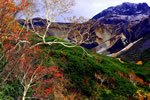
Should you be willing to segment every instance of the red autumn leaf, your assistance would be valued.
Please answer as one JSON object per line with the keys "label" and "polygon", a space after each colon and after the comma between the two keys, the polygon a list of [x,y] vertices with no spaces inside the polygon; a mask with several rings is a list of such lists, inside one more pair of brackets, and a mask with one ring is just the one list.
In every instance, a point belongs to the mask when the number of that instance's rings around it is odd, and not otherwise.
{"label": "red autumn leaf", "polygon": [[2,7],[2,3],[0,3],[0,9]]}
{"label": "red autumn leaf", "polygon": [[63,75],[59,73],[55,74],[56,77],[62,77]]}
{"label": "red autumn leaf", "polygon": [[40,86],[36,88],[37,91],[41,91],[41,86]]}
{"label": "red autumn leaf", "polygon": [[47,94],[51,93],[51,90],[53,89],[49,88],[44,90],[44,91],[48,93]]}
{"label": "red autumn leaf", "polygon": [[14,27],[14,32],[17,33],[19,31],[15,28]]}
{"label": "red autumn leaf", "polygon": [[23,10],[25,8],[19,7],[18,6],[18,10]]}
{"label": "red autumn leaf", "polygon": [[141,84],[145,84],[144,83],[143,79],[142,79],[138,77],[137,77],[136,81],[137,79]]}
{"label": "red autumn leaf", "polygon": [[42,71],[44,67],[40,66],[39,68],[38,66],[38,72],[41,72]]}
{"label": "red autumn leaf", "polygon": [[8,37],[8,40],[10,40],[14,41],[16,39],[12,37]]}
{"label": "red autumn leaf", "polygon": [[17,38],[20,36],[16,33],[14,33],[13,36]]}
{"label": "red autumn leaf", "polygon": [[30,4],[31,3],[27,3],[26,6],[29,6]]}
{"label": "red autumn leaf", "polygon": [[9,14],[4,14],[5,17],[9,16],[7,15]]}
{"label": "red autumn leaf", "polygon": [[24,8],[25,6],[25,0],[22,0],[22,4]]}
{"label": "red autumn leaf", "polygon": [[4,1],[8,3],[8,0],[6,0]]}
{"label": "red autumn leaf", "polygon": [[16,12],[16,9],[15,8],[11,9],[14,11],[12,12]]}

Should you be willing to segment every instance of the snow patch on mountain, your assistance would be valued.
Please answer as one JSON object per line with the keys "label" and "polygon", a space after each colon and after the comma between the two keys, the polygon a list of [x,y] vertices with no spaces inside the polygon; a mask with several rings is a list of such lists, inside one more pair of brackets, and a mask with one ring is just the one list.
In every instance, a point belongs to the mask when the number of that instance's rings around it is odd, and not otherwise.
{"label": "snow patch on mountain", "polygon": [[110,7],[107,9],[98,14],[91,19],[95,19],[99,21],[100,21],[105,18],[106,20],[106,18],[109,19],[119,19],[128,21],[133,23],[134,21],[135,23],[143,19],[144,18],[146,18],[150,16],[150,7],[145,3],[140,3],[138,4],[126,2],[127,3],[124,3],[120,5],[114,7]]}
{"label": "snow patch on mountain", "polygon": [[[149,15],[143,14],[140,14],[136,15],[116,15],[110,18],[111,20],[115,19],[119,19],[129,21],[131,23],[136,23],[142,20],[143,19],[144,19],[148,17],[149,17]],[[102,18],[99,19],[99,20],[100,21]]]}

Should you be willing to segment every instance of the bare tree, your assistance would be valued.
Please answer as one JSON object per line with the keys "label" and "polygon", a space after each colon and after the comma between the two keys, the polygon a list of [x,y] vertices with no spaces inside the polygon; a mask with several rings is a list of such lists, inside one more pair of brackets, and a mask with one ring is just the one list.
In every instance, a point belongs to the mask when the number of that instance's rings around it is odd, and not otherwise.
{"label": "bare tree", "polygon": [[96,74],[95,72],[95,79],[96,77],[99,81],[100,80],[102,86],[105,80],[106,82],[107,76],[103,74]]}

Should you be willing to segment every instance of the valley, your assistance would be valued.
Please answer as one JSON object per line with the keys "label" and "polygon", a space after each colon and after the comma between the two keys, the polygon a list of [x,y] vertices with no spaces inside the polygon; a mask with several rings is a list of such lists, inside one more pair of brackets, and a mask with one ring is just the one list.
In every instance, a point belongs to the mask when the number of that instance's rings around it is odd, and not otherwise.
{"label": "valley", "polygon": [[[87,21],[82,23],[74,22],[70,23],[52,22],[48,20],[37,17],[27,20],[23,19],[15,19],[9,16],[5,17],[0,13],[0,16],[5,19],[0,19],[0,40],[0,100],[149,100],[150,98],[150,7],[145,3],[140,3],[138,4],[126,2],[125,3],[112,7],[107,8]],[[54,4],[58,2],[55,1]],[[3,10],[7,10],[8,8]]]}

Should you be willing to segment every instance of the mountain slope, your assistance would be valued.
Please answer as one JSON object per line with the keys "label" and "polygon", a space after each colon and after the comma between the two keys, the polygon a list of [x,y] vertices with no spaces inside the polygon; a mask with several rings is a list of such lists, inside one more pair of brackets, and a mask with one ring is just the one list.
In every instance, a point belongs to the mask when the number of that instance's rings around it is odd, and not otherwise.
{"label": "mountain slope", "polygon": [[[96,23],[94,27],[93,28],[93,32],[95,32],[97,39],[101,39],[104,41],[100,42],[98,41],[99,46],[96,47],[96,52],[106,54],[106,55],[109,54],[114,53],[119,51],[131,43],[145,36],[150,33],[150,16],[149,18],[150,12],[150,7],[145,3],[133,4],[135,3],[123,3],[123,4],[113,7],[111,7],[103,11],[92,18],[91,20]],[[106,37],[107,35],[107,39],[105,39]],[[101,27],[102,26],[104,27]]]}
{"label": "mountain slope", "polygon": [[[104,56],[91,52],[87,50],[88,53],[94,57],[89,57],[88,55],[84,54],[83,50],[80,47],[68,48],[65,47],[60,44],[54,44],[50,46],[48,45],[44,45],[39,48],[41,48],[43,52],[39,53],[39,57],[45,65],[46,66],[57,66],[64,69],[63,74],[65,78],[63,85],[67,91],[64,90],[64,95],[72,93],[77,90],[80,95],[76,95],[76,99],[81,100],[86,99],[90,100],[91,99],[99,100],[99,99],[103,100],[110,99],[135,99],[137,94],[136,95],[136,91],[143,89],[146,94],[150,91],[150,89],[148,85],[150,81],[149,78],[149,73],[145,74],[143,73],[149,70],[143,71],[141,71],[142,66],[145,68],[148,68],[148,66],[141,65],[138,65],[124,61],[121,61],[115,58],[111,57]],[[20,86],[18,81],[7,81],[9,82],[5,86],[0,88],[1,92],[1,93],[4,97],[5,95],[10,96],[13,98],[17,98],[17,96],[22,93],[19,93],[22,91],[22,87]],[[46,41],[64,41],[64,40],[54,37],[47,37]],[[134,74],[134,69],[137,68],[138,66],[138,71],[144,75],[142,76],[136,76],[140,74]],[[35,43],[39,41],[36,37],[33,37],[32,40]],[[0,62],[0,66],[4,64]],[[16,87],[18,91],[16,94],[16,89],[15,90]],[[30,95],[30,91],[28,95]],[[5,60],[2,61],[5,62]]]}

